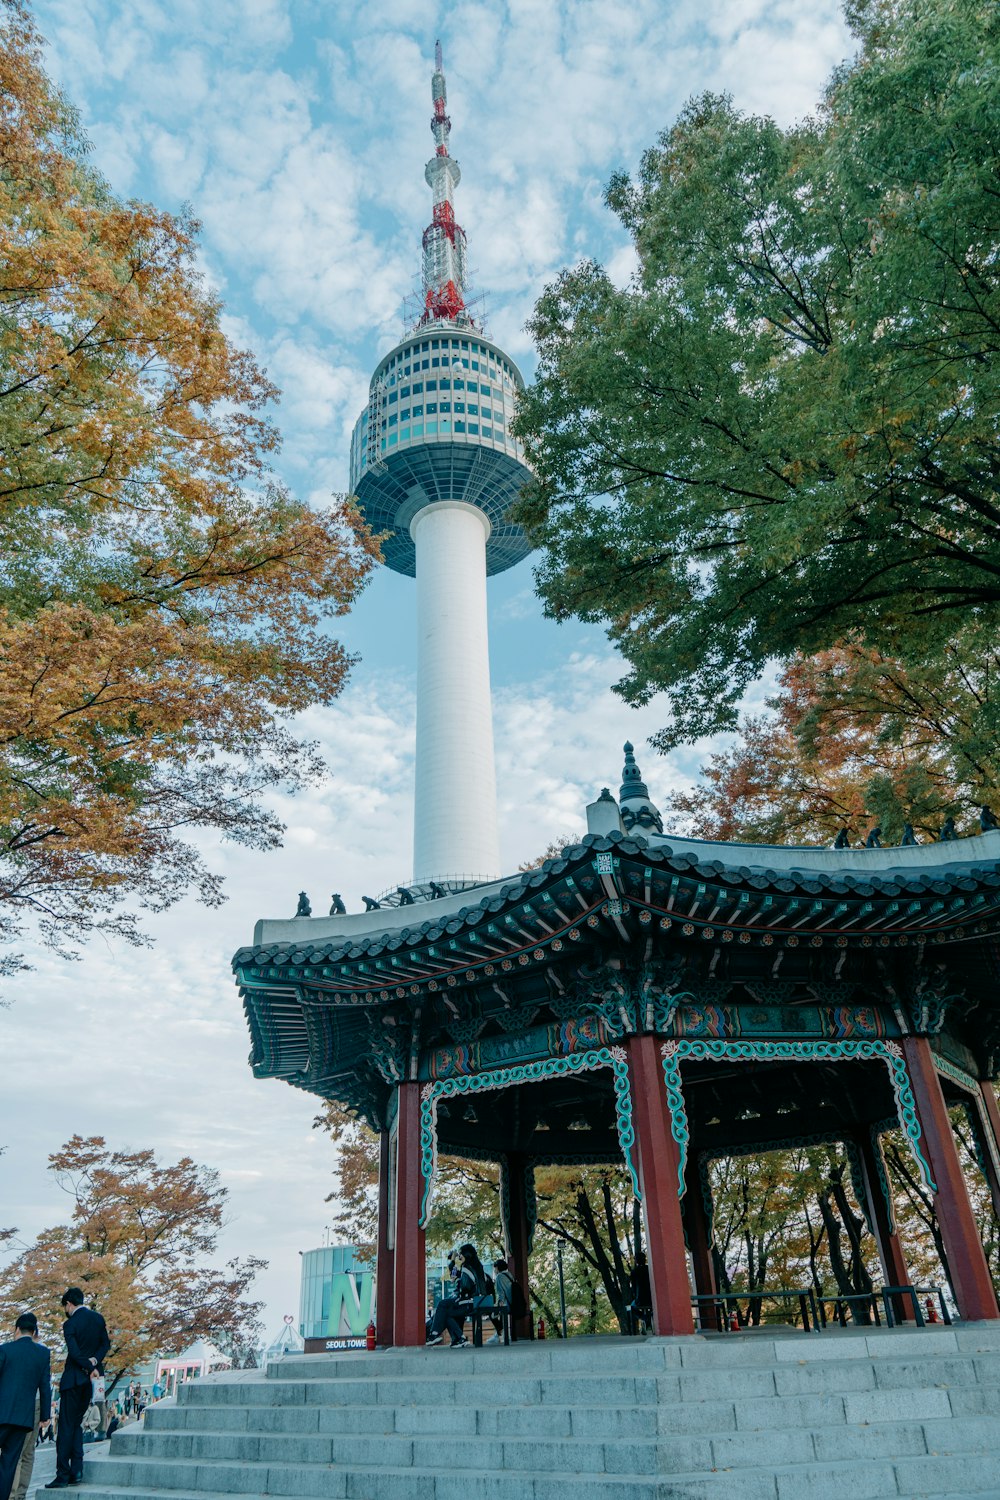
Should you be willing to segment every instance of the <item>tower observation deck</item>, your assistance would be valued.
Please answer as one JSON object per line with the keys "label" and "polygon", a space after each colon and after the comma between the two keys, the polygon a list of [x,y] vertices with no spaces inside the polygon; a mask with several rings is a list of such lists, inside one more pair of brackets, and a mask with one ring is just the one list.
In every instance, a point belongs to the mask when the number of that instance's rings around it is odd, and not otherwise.
{"label": "tower observation deck", "polygon": [[368,404],[355,425],[351,441],[350,482],[367,524],[386,535],[382,553],[387,567],[417,579],[417,731],[413,877],[418,882],[461,876],[491,880],[500,874],[488,648],[486,577],[512,567],[532,550],[524,532],[509,520],[510,509],[530,475],[521,446],[510,433],[515,394],[524,384],[516,364],[478,329],[466,306],[466,236],[455,218],[454,193],[462,173],[449,151],[450,130],[441,49],[437,43],[432,83],[434,152],[424,171],[433,195],[433,219],[423,233],[423,309],[417,325],[379,362],[370,383]]}

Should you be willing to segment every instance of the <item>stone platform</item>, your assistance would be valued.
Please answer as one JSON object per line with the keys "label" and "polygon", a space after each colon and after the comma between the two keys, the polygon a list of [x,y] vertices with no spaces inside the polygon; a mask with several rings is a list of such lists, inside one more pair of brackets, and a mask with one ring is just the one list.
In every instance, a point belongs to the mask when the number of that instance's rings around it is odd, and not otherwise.
{"label": "stone platform", "polygon": [[86,1500],[217,1500],[223,1496],[290,1496],[340,1500],[747,1500],[879,1500],[883,1497],[996,1500],[1000,1497],[1000,1324],[988,1323],[916,1329],[734,1334],[670,1339],[581,1339],[455,1350],[449,1348],[287,1358],[264,1371],[229,1373],[185,1385],[176,1404],[148,1409],[144,1432],[116,1433],[108,1455],[85,1461]]}

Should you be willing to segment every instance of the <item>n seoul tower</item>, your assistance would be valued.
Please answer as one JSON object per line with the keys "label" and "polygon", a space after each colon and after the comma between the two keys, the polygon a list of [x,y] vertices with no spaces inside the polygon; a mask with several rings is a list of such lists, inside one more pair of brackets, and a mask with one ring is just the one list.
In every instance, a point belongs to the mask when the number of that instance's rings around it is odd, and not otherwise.
{"label": "n seoul tower", "polygon": [[434,154],[426,164],[425,177],[433,195],[433,216],[423,235],[423,309],[417,324],[379,363],[371,379],[368,403],[352,431],[350,486],[372,531],[389,533],[382,546],[386,566],[417,580],[417,722],[413,881],[499,878],[500,868],[488,647],[486,577],[512,567],[532,550],[524,532],[509,521],[509,510],[530,476],[521,447],[510,434],[514,397],[524,382],[513,360],[479,331],[466,306],[466,235],[455,219],[454,195],[462,174],[449,150],[450,129],[440,42],[436,45],[432,85]]}

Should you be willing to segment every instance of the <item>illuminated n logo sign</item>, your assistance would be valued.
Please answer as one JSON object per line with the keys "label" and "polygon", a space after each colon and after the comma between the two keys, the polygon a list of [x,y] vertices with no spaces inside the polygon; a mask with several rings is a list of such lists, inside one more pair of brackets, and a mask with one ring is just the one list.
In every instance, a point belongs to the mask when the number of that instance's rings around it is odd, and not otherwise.
{"label": "illuminated n logo sign", "polygon": [[372,1318],[374,1285],[372,1273],[368,1272],[356,1274],[341,1272],[333,1274],[330,1292],[330,1308],[326,1333],[330,1337],[349,1335],[359,1336],[364,1334]]}

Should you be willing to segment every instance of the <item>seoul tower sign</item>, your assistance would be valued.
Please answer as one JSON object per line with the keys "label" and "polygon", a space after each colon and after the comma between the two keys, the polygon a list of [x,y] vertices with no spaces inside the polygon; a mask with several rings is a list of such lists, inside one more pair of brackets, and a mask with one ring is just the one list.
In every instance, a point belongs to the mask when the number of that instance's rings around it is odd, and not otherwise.
{"label": "seoul tower sign", "polygon": [[511,507],[529,477],[522,449],[510,433],[515,393],[524,383],[514,361],[479,331],[466,306],[466,236],[455,217],[454,197],[461,173],[449,150],[450,128],[440,42],[432,81],[434,153],[424,171],[433,195],[433,218],[423,234],[423,309],[417,325],[380,362],[371,378],[368,403],[353,430],[350,466],[351,487],[372,530],[389,533],[382,547],[385,565],[417,580],[417,728],[413,882],[490,880],[500,876],[488,645],[486,577],[513,566],[531,551],[526,535],[508,519]]}

